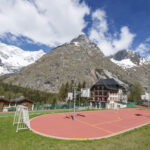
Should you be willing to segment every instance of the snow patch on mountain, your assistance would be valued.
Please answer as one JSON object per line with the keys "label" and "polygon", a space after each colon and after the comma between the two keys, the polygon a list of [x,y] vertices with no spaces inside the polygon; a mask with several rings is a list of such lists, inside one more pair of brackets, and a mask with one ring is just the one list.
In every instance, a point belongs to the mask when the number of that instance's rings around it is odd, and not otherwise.
{"label": "snow patch on mountain", "polygon": [[124,69],[128,69],[136,66],[139,66],[143,65],[148,64],[150,63],[150,61],[147,60],[139,55],[134,51],[130,50],[122,50],[113,55],[109,56],[110,60],[118,65]]}
{"label": "snow patch on mountain", "polygon": [[80,46],[79,42],[72,42],[76,45],[74,46],[78,46],[76,47]]}
{"label": "snow patch on mountain", "polygon": [[120,61],[114,60],[112,57],[111,61],[123,68],[125,69],[130,68],[137,66],[137,65],[133,63],[130,59],[124,59]]}
{"label": "snow patch on mountain", "polygon": [[31,64],[35,62],[37,60],[46,53],[42,50],[36,51],[25,51],[15,46],[5,45],[7,44],[1,43],[0,44],[0,75],[2,75],[12,73],[18,72],[21,68]]}

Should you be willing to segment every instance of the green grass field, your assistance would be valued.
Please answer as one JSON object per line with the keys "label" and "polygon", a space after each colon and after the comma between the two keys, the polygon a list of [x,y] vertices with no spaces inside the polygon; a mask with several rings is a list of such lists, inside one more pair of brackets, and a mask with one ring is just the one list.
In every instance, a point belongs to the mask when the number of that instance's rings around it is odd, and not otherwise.
{"label": "green grass field", "polygon": [[[125,133],[120,135],[115,136],[110,138],[98,140],[80,141],[68,141],[49,138],[41,136],[31,132],[32,131],[24,130],[18,132],[20,133],[16,133],[16,126],[12,126],[13,119],[13,115],[15,115],[11,113],[9,114],[0,114],[0,150],[150,150],[150,125],[145,126]],[[30,118],[43,114],[49,113],[53,113],[64,112],[63,110],[61,111],[57,111],[33,112],[30,113]]]}

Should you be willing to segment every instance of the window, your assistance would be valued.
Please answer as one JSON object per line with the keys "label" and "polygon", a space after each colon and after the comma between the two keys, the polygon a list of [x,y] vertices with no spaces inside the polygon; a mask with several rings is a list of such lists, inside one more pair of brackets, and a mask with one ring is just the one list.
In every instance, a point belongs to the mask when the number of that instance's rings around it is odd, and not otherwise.
{"label": "window", "polygon": [[104,95],[107,95],[107,92],[104,92]]}
{"label": "window", "polygon": [[99,95],[102,95],[102,92],[99,92]]}
{"label": "window", "polygon": [[10,106],[15,106],[15,103],[10,103]]}
{"label": "window", "polygon": [[99,98],[95,97],[95,101],[99,100],[97,99]]}
{"label": "window", "polygon": [[95,96],[96,95],[99,93],[95,92]]}
{"label": "window", "polygon": [[9,106],[9,103],[7,102],[3,104],[5,105],[3,106]]}

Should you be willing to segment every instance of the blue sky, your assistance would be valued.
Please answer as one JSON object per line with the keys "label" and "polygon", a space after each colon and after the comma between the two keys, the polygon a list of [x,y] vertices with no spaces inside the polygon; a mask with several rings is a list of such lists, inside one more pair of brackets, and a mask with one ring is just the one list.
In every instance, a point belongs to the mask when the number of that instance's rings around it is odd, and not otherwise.
{"label": "blue sky", "polygon": [[128,49],[135,50],[136,52],[149,59],[150,49],[150,1],[148,0],[60,0],[41,0],[36,1],[32,0],[8,0],[1,0],[0,13],[0,41],[7,44],[14,45],[23,49],[32,51],[42,49],[47,52],[54,47],[69,41],[73,38],[78,36],[79,34],[84,33],[92,40],[96,42],[105,55],[109,55],[114,53],[122,49]]}
{"label": "blue sky", "polygon": [[112,32],[116,31],[122,27],[123,26],[128,26],[132,33],[134,33],[137,35],[134,40],[133,47],[134,49],[140,42],[144,42],[145,39],[150,37],[150,29],[149,31],[150,25],[150,2],[149,0],[85,0],[92,9],[93,10],[100,8],[106,11],[108,20],[110,27],[110,32]]}

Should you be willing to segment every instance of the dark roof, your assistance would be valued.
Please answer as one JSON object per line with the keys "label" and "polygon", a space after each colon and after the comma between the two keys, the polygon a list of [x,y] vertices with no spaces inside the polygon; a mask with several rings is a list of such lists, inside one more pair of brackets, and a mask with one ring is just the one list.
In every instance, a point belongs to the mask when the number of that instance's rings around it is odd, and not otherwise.
{"label": "dark roof", "polygon": [[8,102],[10,101],[3,96],[0,96],[0,100],[3,101]]}
{"label": "dark roof", "polygon": [[[102,79],[97,82],[97,83],[92,86],[91,90],[96,86],[102,85],[106,87],[104,88],[107,88],[109,90],[117,91],[119,87],[122,87],[117,81],[112,78],[108,78],[110,79]],[[117,87],[118,87],[118,88],[117,89]]]}
{"label": "dark roof", "polygon": [[30,100],[25,98],[25,97],[22,96],[22,97],[14,99],[10,99],[10,100],[5,98],[4,96],[0,96],[0,101],[10,102],[11,103],[16,102],[14,103],[20,102],[25,100],[32,103],[34,102]]}
{"label": "dark roof", "polygon": [[13,102],[20,102],[25,100],[31,102],[33,101],[27,99],[24,97],[19,97],[21,98],[11,99],[8,101]]}

